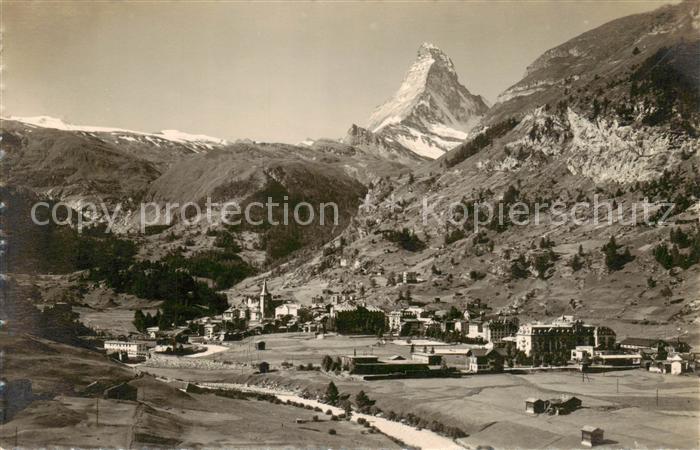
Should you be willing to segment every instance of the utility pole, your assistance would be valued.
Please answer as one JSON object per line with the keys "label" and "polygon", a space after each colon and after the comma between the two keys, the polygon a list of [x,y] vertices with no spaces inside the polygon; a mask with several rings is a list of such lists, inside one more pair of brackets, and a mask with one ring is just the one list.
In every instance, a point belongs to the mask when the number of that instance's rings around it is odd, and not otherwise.
{"label": "utility pole", "polygon": [[96,400],[96,425],[99,426],[99,397],[97,397]]}
{"label": "utility pole", "polygon": [[656,391],[656,407],[658,407],[659,403],[659,391],[657,386]]}
{"label": "utility pole", "polygon": [[14,448],[19,448],[18,443],[18,428],[16,425],[15,430]]}
{"label": "utility pole", "polygon": [[619,378],[616,378],[616,393],[619,393]]}

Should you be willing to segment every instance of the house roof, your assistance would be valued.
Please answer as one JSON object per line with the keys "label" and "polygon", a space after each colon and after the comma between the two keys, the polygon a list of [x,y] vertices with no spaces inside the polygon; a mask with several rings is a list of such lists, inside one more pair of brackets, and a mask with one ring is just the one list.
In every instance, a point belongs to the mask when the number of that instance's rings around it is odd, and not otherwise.
{"label": "house roof", "polygon": [[620,342],[620,345],[644,346],[652,346],[660,342],[664,342],[660,339],[644,338],[628,337]]}
{"label": "house roof", "polygon": [[300,305],[295,303],[286,303],[276,307],[276,309],[299,309],[300,307]]}
{"label": "house roof", "polygon": [[507,354],[508,353],[506,349],[501,347],[496,347],[498,348],[494,348],[493,350],[500,355],[505,357]]}
{"label": "house roof", "polygon": [[588,425],[586,425],[582,427],[582,431],[591,432],[599,431],[603,431],[603,430],[597,427],[592,426]]}
{"label": "house roof", "polygon": [[602,360],[627,359],[633,359],[637,358],[637,359],[641,358],[641,354],[599,354],[601,355],[596,355],[596,357]]}

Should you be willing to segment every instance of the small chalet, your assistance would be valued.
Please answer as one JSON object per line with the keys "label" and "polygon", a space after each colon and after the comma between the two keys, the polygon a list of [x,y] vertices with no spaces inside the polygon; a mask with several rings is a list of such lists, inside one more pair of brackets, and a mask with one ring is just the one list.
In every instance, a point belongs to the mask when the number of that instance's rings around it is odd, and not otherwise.
{"label": "small chalet", "polygon": [[581,430],[582,435],[581,442],[582,446],[591,447],[602,444],[604,441],[604,431],[601,429],[596,427],[585,425]]}
{"label": "small chalet", "polygon": [[546,408],[546,404],[544,400],[535,398],[527,398],[525,401],[525,412],[531,414],[540,414],[544,412]]}
{"label": "small chalet", "polygon": [[494,373],[503,371],[504,361],[504,357],[500,349],[477,348],[469,350],[466,357],[467,361],[468,370],[473,373]]}

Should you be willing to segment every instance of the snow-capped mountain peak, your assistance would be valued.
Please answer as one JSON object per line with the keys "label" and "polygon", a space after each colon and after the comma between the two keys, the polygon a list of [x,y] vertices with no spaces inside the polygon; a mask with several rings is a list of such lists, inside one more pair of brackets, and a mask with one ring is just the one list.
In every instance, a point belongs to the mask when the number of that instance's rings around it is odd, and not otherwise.
{"label": "snow-capped mountain peak", "polygon": [[48,128],[66,131],[79,131],[87,133],[106,133],[128,141],[134,139],[134,136],[156,139],[161,139],[178,143],[200,145],[206,148],[211,148],[214,146],[221,146],[229,144],[226,140],[201,134],[192,134],[186,133],[176,130],[163,130],[157,133],[150,133],[125,129],[109,127],[79,125],[75,125],[64,122],[62,119],[48,116],[18,117],[11,116],[7,120],[17,121],[32,127]]}
{"label": "snow-capped mountain peak", "polygon": [[475,125],[488,108],[483,98],[472,94],[460,83],[452,60],[434,44],[423,43],[418,50],[416,59],[407,72],[396,94],[376,109],[370,118],[368,128],[371,132],[386,134],[418,154],[432,158],[438,157],[461,142]]}

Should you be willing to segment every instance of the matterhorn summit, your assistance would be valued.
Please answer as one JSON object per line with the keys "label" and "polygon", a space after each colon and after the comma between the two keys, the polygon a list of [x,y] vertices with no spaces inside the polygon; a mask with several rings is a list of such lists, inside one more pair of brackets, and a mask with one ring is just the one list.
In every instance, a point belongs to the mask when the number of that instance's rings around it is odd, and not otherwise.
{"label": "matterhorn summit", "polygon": [[489,108],[481,96],[471,94],[460,82],[451,59],[437,47],[427,42],[420,46],[416,60],[409,69],[400,87],[393,97],[377,108],[370,117],[368,129],[372,132],[394,140],[417,154],[431,158],[436,158],[462,142],[470,131]]}

